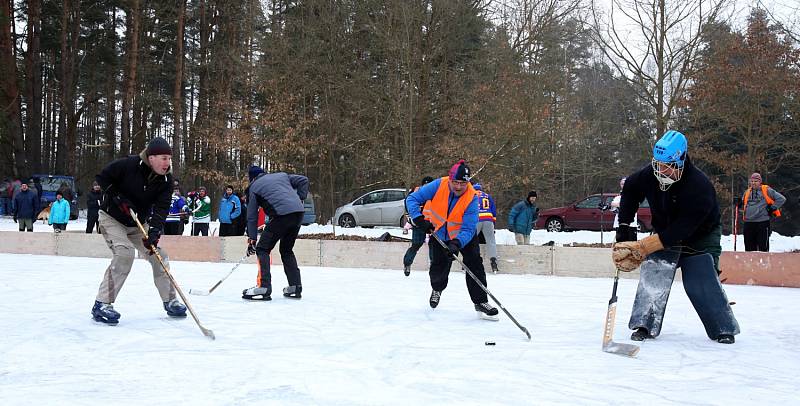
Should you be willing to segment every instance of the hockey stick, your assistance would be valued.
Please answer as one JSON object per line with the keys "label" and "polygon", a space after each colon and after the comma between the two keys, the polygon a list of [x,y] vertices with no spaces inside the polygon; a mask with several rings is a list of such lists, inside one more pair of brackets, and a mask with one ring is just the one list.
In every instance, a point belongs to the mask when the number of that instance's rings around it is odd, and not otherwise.
{"label": "hockey stick", "polygon": [[[190,304],[187,300],[181,289],[165,264],[157,249],[152,250],[152,252],[156,257],[162,268],[186,306],[198,326],[204,335],[214,341],[215,336],[212,330],[205,328],[200,322]],[[129,209],[130,214],[146,239],[147,233],[133,210]]]}
{"label": "hockey stick", "polygon": [[244,255],[236,264],[229,272],[229,273],[213,285],[209,290],[189,289],[189,294],[205,296],[209,295],[229,277],[248,257],[248,255]]}
{"label": "hockey stick", "polygon": [[617,268],[615,273],[612,294],[609,302],[604,331],[602,350],[605,352],[632,357],[636,356],[640,349],[640,347],[632,344],[622,343],[616,343],[612,341],[614,328],[617,302],[617,290],[620,270]]}
{"label": "hockey stick", "polygon": [[[531,335],[528,330],[528,329],[521,325],[504,307],[499,301],[477,277],[458,257],[452,257],[455,261],[459,263],[465,271],[477,284],[489,296],[523,333],[525,333],[528,339],[531,340]],[[443,241],[434,233],[430,234],[443,248],[449,252],[449,249]]]}

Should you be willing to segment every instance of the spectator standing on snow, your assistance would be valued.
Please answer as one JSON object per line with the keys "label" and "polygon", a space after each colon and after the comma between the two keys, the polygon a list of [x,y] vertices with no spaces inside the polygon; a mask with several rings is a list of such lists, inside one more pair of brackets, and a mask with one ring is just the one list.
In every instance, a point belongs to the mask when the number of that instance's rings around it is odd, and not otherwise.
{"label": "spectator standing on snow", "polygon": [[762,176],[756,172],[751,175],[748,188],[743,197],[743,214],[744,228],[743,232],[746,251],[758,251],[769,252],[769,239],[771,232],[771,218],[780,217],[781,213],[780,209],[787,200],[784,196],[769,186],[762,183]]}
{"label": "spectator standing on snow", "polygon": [[192,213],[193,219],[192,232],[192,236],[197,236],[201,234],[204,236],[209,236],[209,227],[211,216],[211,199],[207,195],[207,191],[205,187],[202,186],[198,188],[197,194],[193,196],[189,207]]}
{"label": "spectator standing on snow", "polygon": [[[413,262],[419,250],[425,242],[426,238],[426,233],[418,228],[412,228],[412,235],[411,244],[404,255],[403,259],[404,271],[405,276],[409,276]],[[414,192],[418,191],[419,188],[434,180],[429,176],[425,176],[422,180],[420,185],[415,188]],[[407,207],[405,211],[410,212]],[[405,204],[407,205],[408,201],[406,200]]]}
{"label": "spectator standing on snow", "polygon": [[497,257],[497,252],[495,236],[495,225],[497,214],[494,199],[485,191],[480,183],[475,183],[474,187],[477,192],[478,190],[479,221],[477,225],[477,235],[482,235],[486,243],[486,250],[489,256],[492,272],[496,274],[498,272]]}
{"label": "spectator standing on snow", "polygon": [[[446,244],[446,249],[437,242],[431,242],[431,260],[429,273],[431,281],[432,292],[428,303],[433,309],[438,306],[443,290],[447,287],[451,264],[459,252],[463,257],[463,263],[468,267],[484,287],[487,283],[485,271],[481,257],[476,228],[478,221],[478,204],[477,193],[469,182],[471,174],[470,169],[464,160],[459,160],[450,170],[447,176],[432,181],[407,197],[407,207],[414,226],[426,233],[433,233]],[[486,292],[481,288],[477,281],[465,272],[466,283],[470,298],[480,318],[498,320],[498,310],[489,304]]]}
{"label": "spectator standing on snow", "polygon": [[5,215],[11,213],[10,205],[11,201],[11,196],[9,192],[11,189],[11,180],[6,176],[0,184],[0,215]]}
{"label": "spectator standing on snow", "polygon": [[184,198],[181,195],[180,189],[178,187],[174,187],[169,210],[164,226],[165,235],[183,235],[184,229],[184,225],[188,223],[189,209]]}
{"label": "spectator standing on snow", "polygon": [[218,218],[220,225],[219,232],[219,236],[235,236],[235,222],[242,212],[242,206],[238,197],[234,193],[232,185],[227,185],[224,194],[221,199],[218,214]]}
{"label": "spectator standing on snow", "polygon": [[12,213],[14,222],[18,222],[20,232],[27,231],[32,232],[35,219],[39,212],[39,200],[35,193],[30,190],[27,183],[23,183],[20,187],[20,191],[17,193],[12,202]]}
{"label": "spectator standing on snow", "polygon": [[[308,177],[280,172],[274,173],[266,173],[259,166],[254,166],[249,169],[248,209],[247,213],[248,255],[257,255],[259,269],[257,285],[242,292],[242,298],[250,300],[271,300],[272,284],[270,265],[270,254],[275,245],[280,241],[280,255],[289,286],[283,288],[283,296],[300,300],[302,291],[301,275],[293,249],[295,242],[300,230],[304,212],[303,200],[307,198],[309,187]],[[258,239],[258,228],[259,208],[263,208],[269,220]]]}
{"label": "spectator standing on snow", "polygon": [[[655,233],[641,240],[619,241],[614,244],[612,258],[619,271],[631,271],[641,266],[639,283],[628,327],[633,330],[631,340],[640,341],[657,337],[660,333],[671,286],[677,267],[681,268],[684,288],[701,320],[710,339],[727,344],[735,343],[734,336],[739,333],[739,327],[718,277],[721,231],[720,212],[714,187],[706,175],[694,166],[688,156],[688,141],[679,131],[669,130],[654,145],[652,163],[629,176],[623,189],[619,215],[620,229],[631,222],[641,202],[647,198],[652,214],[652,223]],[[632,237],[632,232],[619,235]]]}
{"label": "spectator standing on snow", "polygon": [[[169,208],[172,186],[171,163],[172,149],[164,138],[158,137],[152,139],[140,154],[118,159],[107,165],[96,178],[103,191],[104,197],[99,216],[100,231],[112,252],[112,260],[105,272],[91,312],[95,321],[113,325],[117,324],[120,316],[113,305],[132,267],[137,249],[151,265],[155,284],[167,315],[171,317],[186,317],[186,308],[176,297],[176,291],[161,264],[153,253],[158,251],[164,262],[163,266],[169,267],[169,256],[158,244]],[[148,234],[144,236],[132,217],[131,210],[135,211]]]}
{"label": "spectator standing on snow", "polygon": [[537,191],[530,191],[526,199],[518,202],[512,208],[509,214],[508,229],[515,234],[515,238],[517,245],[528,245],[530,242],[530,235],[537,220],[539,210],[535,203],[537,199]]}
{"label": "spectator standing on snow", "polygon": [[99,184],[95,181],[93,183],[91,191],[87,195],[87,223],[85,233],[91,234],[97,228],[99,234],[99,212],[102,199],[102,192]]}
{"label": "spectator standing on snow", "polygon": [[67,224],[69,220],[70,210],[69,202],[65,199],[60,191],[56,191],[56,199],[52,204],[50,210],[50,214],[48,218],[48,222],[53,228],[56,233],[66,230]]}

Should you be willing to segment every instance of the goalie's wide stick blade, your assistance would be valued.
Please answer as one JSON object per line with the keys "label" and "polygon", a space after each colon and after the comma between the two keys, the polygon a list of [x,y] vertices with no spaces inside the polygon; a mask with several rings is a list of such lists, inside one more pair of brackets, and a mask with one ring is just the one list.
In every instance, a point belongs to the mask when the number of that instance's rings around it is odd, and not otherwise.
{"label": "goalie's wide stick blade", "polygon": [[210,295],[210,292],[206,290],[193,289],[189,289],[189,294],[195,295],[206,296]]}
{"label": "goalie's wide stick blade", "polygon": [[624,343],[616,343],[612,341],[603,345],[603,351],[609,353],[627,356],[630,357],[634,357],[639,353],[640,347],[635,345]]}
{"label": "goalie's wide stick blade", "polygon": [[617,343],[613,342],[613,335],[616,312],[616,300],[609,304],[605,324],[602,349],[605,352],[632,357],[636,356],[641,348],[635,345],[624,343]]}

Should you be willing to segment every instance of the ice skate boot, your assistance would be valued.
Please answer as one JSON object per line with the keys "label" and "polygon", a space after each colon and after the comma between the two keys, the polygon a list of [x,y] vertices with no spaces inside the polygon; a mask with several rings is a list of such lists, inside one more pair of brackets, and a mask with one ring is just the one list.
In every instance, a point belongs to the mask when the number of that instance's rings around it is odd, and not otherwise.
{"label": "ice skate boot", "polygon": [[254,287],[247,289],[243,290],[242,294],[242,298],[248,300],[254,300],[267,301],[271,300],[271,288],[259,287]]}
{"label": "ice skate boot", "polygon": [[474,306],[479,318],[492,321],[499,321],[498,312],[497,308],[492,306],[487,302],[476,304]]}
{"label": "ice skate boot", "polygon": [[186,306],[180,302],[177,298],[175,298],[167,302],[163,302],[164,308],[166,311],[168,316],[173,317],[179,318],[186,317]]}
{"label": "ice skate boot", "polygon": [[438,306],[442,292],[440,291],[433,290],[430,297],[429,302],[431,308],[435,308]]}
{"label": "ice skate boot", "polygon": [[114,309],[112,304],[95,301],[94,305],[91,312],[94,320],[103,323],[111,325],[116,325],[121,315],[116,311]]}
{"label": "ice skate boot", "polygon": [[725,334],[719,335],[716,339],[718,343],[727,344],[731,344],[735,343],[735,339],[733,335]]}
{"label": "ice skate boot", "polygon": [[302,286],[300,285],[290,285],[292,286],[288,286],[283,289],[283,296],[289,298],[299,299],[301,298]]}
{"label": "ice skate boot", "polygon": [[636,341],[643,341],[646,339],[653,339],[656,337],[654,337],[650,334],[649,333],[647,329],[643,327],[640,327],[635,330],[631,335],[631,340]]}

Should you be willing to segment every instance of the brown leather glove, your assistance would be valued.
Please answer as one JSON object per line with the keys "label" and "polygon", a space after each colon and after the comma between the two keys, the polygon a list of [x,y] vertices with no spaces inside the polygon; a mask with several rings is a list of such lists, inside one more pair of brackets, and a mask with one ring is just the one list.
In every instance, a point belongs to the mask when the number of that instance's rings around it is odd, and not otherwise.
{"label": "brown leather glove", "polygon": [[638,241],[618,242],[613,245],[612,258],[616,266],[620,271],[629,272],[637,269],[649,254],[664,249],[659,237],[656,233],[643,239]]}

